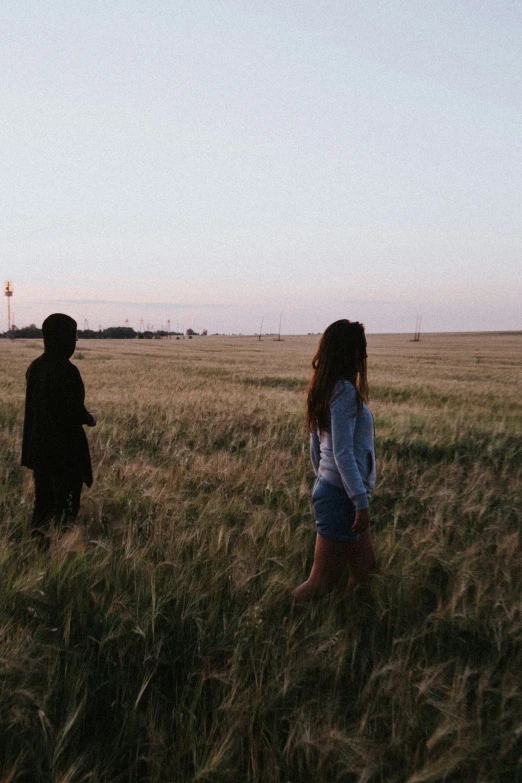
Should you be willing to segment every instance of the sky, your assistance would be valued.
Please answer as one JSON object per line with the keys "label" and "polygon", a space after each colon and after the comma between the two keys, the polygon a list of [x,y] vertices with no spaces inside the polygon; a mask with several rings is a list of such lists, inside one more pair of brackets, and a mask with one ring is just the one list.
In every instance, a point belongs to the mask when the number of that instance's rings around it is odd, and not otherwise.
{"label": "sky", "polygon": [[[424,331],[522,330],[522,59],[520,55],[522,4],[514,0],[248,0],[4,0],[0,8],[0,144],[1,178],[0,271],[15,289],[11,302],[16,325],[39,324],[50,311],[67,312],[82,326],[146,325],[244,334],[277,331],[281,317],[283,334],[318,332],[339,317],[362,320],[369,332],[409,332],[420,314]],[[8,328],[5,298],[0,316],[0,332]]]}

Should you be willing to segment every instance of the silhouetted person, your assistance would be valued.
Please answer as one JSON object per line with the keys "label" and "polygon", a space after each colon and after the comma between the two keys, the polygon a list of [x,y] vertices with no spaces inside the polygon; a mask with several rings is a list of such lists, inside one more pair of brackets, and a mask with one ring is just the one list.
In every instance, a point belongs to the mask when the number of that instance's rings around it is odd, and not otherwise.
{"label": "silhouetted person", "polygon": [[31,523],[33,536],[43,536],[53,518],[57,524],[63,524],[75,519],[79,510],[82,484],[92,485],[92,469],[87,439],[82,425],[95,426],[97,418],[84,407],[84,386],[78,368],[68,360],[74,354],[77,338],[77,322],[66,314],[56,313],[47,317],[43,323],[44,353],[30,364],[26,374],[27,383],[22,451],[22,465],[34,470],[35,504]]}

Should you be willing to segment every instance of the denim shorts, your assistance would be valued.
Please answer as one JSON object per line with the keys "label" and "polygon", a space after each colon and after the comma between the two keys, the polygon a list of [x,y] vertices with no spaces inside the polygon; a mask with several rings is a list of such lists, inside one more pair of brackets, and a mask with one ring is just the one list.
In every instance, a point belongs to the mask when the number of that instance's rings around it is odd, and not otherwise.
{"label": "denim shorts", "polygon": [[317,532],[323,537],[334,541],[347,542],[354,542],[359,540],[359,534],[353,533],[352,526],[355,521],[356,509],[344,489],[332,484],[319,476],[315,482],[312,495],[312,499],[315,515]]}

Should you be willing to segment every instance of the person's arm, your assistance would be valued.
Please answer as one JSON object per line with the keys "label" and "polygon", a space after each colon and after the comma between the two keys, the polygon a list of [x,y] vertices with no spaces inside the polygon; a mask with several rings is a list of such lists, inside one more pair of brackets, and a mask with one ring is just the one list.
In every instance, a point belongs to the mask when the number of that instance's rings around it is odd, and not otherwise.
{"label": "person's arm", "polygon": [[32,398],[32,392],[31,365],[26,372],[26,389],[22,444],[22,448],[21,465],[32,468],[33,464],[33,451],[32,442],[34,407],[34,402]]}
{"label": "person's arm", "polygon": [[53,375],[51,387],[53,396],[51,403],[54,409],[55,419],[67,425],[76,424],[91,426],[96,425],[96,419],[86,408],[84,404],[85,391],[79,370],[74,365],[69,364]]}
{"label": "person's arm", "polygon": [[315,426],[310,435],[310,454],[313,467],[315,475],[317,476],[319,467],[320,459],[320,441],[318,433]]}
{"label": "person's arm", "polygon": [[369,508],[369,502],[365,487],[356,462],[354,451],[354,434],[357,409],[357,402],[355,389],[352,384],[344,383],[343,390],[332,402],[330,408],[332,443],[334,458],[346,491],[357,511]]}

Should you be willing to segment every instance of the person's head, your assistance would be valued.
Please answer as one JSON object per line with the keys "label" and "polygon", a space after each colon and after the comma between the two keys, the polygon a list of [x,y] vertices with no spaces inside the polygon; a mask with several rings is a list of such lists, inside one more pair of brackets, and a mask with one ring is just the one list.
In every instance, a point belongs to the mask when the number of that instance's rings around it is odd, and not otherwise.
{"label": "person's head", "polygon": [[307,408],[307,423],[310,431],[316,426],[324,430],[329,424],[329,406],[335,385],[341,378],[350,381],[356,389],[358,406],[368,399],[366,338],[363,324],[342,319],[331,324],[322,335],[317,351],[312,361],[313,373],[308,387]]}
{"label": "person's head", "polygon": [[45,353],[57,358],[70,358],[74,352],[77,338],[77,324],[75,320],[66,314],[59,313],[55,313],[48,316],[43,322],[42,327]]}

